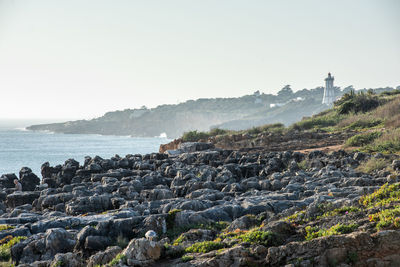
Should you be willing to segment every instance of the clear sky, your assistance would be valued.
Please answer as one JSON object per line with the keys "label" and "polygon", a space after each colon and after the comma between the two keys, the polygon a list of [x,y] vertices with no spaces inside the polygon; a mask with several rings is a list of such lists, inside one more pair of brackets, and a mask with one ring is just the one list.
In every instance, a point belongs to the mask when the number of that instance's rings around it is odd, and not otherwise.
{"label": "clear sky", "polygon": [[343,87],[353,84],[355,88],[369,88],[400,85],[400,0],[304,0],[300,1],[278,0],[274,1],[260,0],[157,0],[107,0],[25,0],[0,0],[0,118],[91,118],[113,110],[145,106],[152,107],[166,103],[175,103],[197,98],[241,96],[259,90],[266,93],[275,93],[288,83],[295,90],[321,86],[328,71],[334,73],[336,85]]}

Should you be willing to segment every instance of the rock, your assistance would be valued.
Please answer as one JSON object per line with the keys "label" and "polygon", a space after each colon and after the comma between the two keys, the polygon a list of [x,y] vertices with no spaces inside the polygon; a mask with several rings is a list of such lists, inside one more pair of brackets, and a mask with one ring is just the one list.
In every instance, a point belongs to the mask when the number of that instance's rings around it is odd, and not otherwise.
{"label": "rock", "polygon": [[14,180],[19,178],[13,173],[11,174],[3,174],[0,178],[0,184],[1,188],[5,189],[6,188],[15,188]]}
{"label": "rock", "polygon": [[46,231],[45,236],[45,241],[46,253],[51,253],[49,254],[54,255],[58,253],[64,253],[72,251],[76,243],[73,234],[72,234],[61,228],[53,228],[55,229],[50,229]]}
{"label": "rock", "polygon": [[39,178],[33,173],[31,169],[27,167],[23,167],[20,171],[19,174],[20,178],[20,182],[22,186],[22,190],[25,191],[34,191],[36,187],[36,186],[40,184],[40,178]]}
{"label": "rock", "polygon": [[97,251],[105,249],[105,248],[111,244],[111,241],[109,237],[103,236],[93,236],[91,235],[86,237],[84,247],[86,250]]}
{"label": "rock", "polygon": [[116,246],[111,246],[113,247],[108,247],[105,251],[101,251],[91,256],[88,261],[88,267],[94,267],[100,265],[105,265],[115,258],[115,256],[119,254],[122,250],[120,247]]}
{"label": "rock", "polygon": [[77,254],[70,252],[64,254],[60,253],[56,254],[52,262],[51,263],[51,267],[57,267],[55,266],[66,267],[82,267],[86,266],[82,260]]}
{"label": "rock", "polygon": [[145,266],[154,261],[159,259],[161,256],[163,245],[161,243],[148,240],[144,238],[136,239],[131,240],[127,247],[123,252],[127,259],[128,266],[137,265],[141,265]]}
{"label": "rock", "polygon": [[194,142],[187,142],[179,144],[178,149],[186,153],[200,151],[206,150],[214,148],[214,146],[212,143]]}
{"label": "rock", "polygon": [[245,215],[235,220],[229,225],[228,229],[229,231],[233,231],[237,229],[244,230],[248,230],[253,227],[257,225],[258,222],[255,216],[251,216]]}
{"label": "rock", "polygon": [[40,192],[18,192],[18,191],[11,194],[7,195],[6,201],[6,205],[10,208],[14,208],[23,205],[28,204],[32,204],[34,200],[38,199],[40,194]]}
{"label": "rock", "polygon": [[392,168],[395,170],[400,170],[400,160],[393,160],[392,164]]}

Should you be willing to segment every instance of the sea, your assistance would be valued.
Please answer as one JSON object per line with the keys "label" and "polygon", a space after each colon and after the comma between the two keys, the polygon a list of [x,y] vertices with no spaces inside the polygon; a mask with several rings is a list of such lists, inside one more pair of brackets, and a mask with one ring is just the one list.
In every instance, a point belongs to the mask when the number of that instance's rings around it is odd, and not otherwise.
{"label": "sea", "polygon": [[18,121],[0,120],[0,175],[14,172],[17,176],[22,167],[27,167],[31,168],[33,172],[41,178],[40,171],[41,165],[45,162],[49,162],[51,166],[62,164],[68,159],[72,158],[78,161],[82,164],[85,156],[89,156],[93,157],[97,155],[103,158],[109,158],[115,155],[124,156],[128,154],[144,154],[158,152],[160,144],[168,143],[170,141],[163,133],[159,137],[139,138],[127,136],[106,136],[91,134],[65,134],[46,132],[40,132],[28,131],[24,128],[38,122],[34,121]]}

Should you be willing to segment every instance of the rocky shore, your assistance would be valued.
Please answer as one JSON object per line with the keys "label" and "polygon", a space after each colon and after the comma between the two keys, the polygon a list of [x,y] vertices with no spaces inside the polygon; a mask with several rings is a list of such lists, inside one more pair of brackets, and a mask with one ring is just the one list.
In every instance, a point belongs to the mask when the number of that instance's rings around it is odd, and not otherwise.
{"label": "rocky shore", "polygon": [[[70,158],[65,164],[51,167],[47,162],[42,167],[42,180],[28,168],[22,168],[18,175],[24,191],[13,193],[15,174],[3,174],[0,179],[0,225],[0,258],[7,264],[18,266],[281,266],[400,266],[400,231],[396,230],[398,213],[392,224],[381,223],[378,212],[384,211],[377,203],[386,197],[395,197],[383,204],[396,207],[400,163],[396,156],[339,151],[327,153],[317,150],[307,153],[284,151],[270,151],[242,152],[217,148],[210,144],[188,143],[177,155],[161,154],[115,156],[109,159],[87,157],[82,164]],[[388,162],[387,168],[364,173],[357,167],[375,160]],[[374,196],[373,191],[391,189],[395,195]]]}

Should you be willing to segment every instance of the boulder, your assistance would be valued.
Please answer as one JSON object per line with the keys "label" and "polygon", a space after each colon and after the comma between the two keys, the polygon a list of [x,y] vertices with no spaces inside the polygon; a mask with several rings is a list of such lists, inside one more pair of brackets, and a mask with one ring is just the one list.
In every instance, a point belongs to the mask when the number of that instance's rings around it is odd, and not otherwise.
{"label": "boulder", "polygon": [[38,199],[40,195],[40,192],[33,191],[27,192],[18,192],[18,191],[11,194],[7,195],[6,201],[6,205],[10,208],[14,208],[25,204],[32,204],[34,200]]}
{"label": "boulder", "polygon": [[158,260],[161,256],[163,245],[159,242],[151,241],[144,238],[136,239],[131,240],[127,247],[123,252],[123,255],[125,255],[129,266],[140,265],[145,266],[156,260]]}
{"label": "boulder", "polygon": [[24,167],[20,170],[19,174],[20,178],[20,182],[22,186],[22,190],[25,191],[34,191],[36,187],[36,186],[40,184],[40,178],[35,175],[30,168],[26,167]]}
{"label": "boulder", "polygon": [[212,143],[198,142],[187,142],[179,144],[178,149],[186,153],[187,153],[206,150],[214,148],[214,146]]}
{"label": "boulder", "polygon": [[0,184],[1,188],[5,189],[6,188],[13,188],[15,187],[14,180],[19,178],[13,173],[11,174],[3,174],[0,178]]}
{"label": "boulder", "polygon": [[52,262],[51,261],[51,266],[74,267],[85,267],[86,265],[79,256],[78,254],[70,252],[64,254],[60,253],[56,254]]}
{"label": "boulder", "polygon": [[62,253],[71,252],[73,249],[76,243],[75,239],[72,233],[69,232],[62,228],[54,228],[46,231],[45,236],[45,243],[46,253],[51,253],[49,254],[54,255],[58,253]]}
{"label": "boulder", "polygon": [[105,265],[115,258],[115,256],[119,254],[122,250],[120,247],[116,246],[111,246],[113,247],[108,247],[105,251],[101,251],[93,255],[89,258],[87,266],[90,267],[101,266]]}

